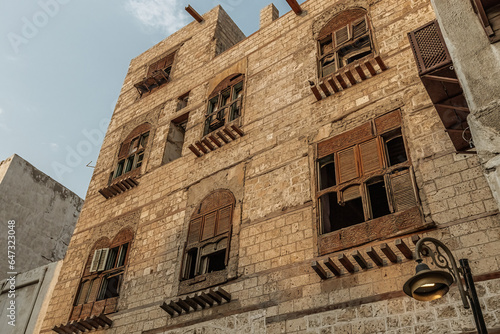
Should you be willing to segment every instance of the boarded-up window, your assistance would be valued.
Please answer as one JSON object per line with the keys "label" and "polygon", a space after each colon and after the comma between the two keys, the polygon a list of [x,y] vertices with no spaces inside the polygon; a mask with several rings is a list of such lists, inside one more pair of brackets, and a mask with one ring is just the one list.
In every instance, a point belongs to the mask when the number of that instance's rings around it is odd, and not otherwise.
{"label": "boarded-up window", "polygon": [[401,117],[399,111],[395,111],[377,118],[371,122],[318,144],[318,186],[317,197],[319,202],[321,227],[319,231],[324,234],[395,213],[405,211],[414,208],[418,205],[411,167],[401,130]]}
{"label": "boarded-up window", "polygon": [[197,276],[223,270],[226,268],[228,256],[228,247],[230,238],[234,204],[234,197],[231,192],[224,190],[220,190],[214,192],[205,198],[199,206],[198,210],[192,217],[190,222],[184,257],[182,279],[191,279]]}
{"label": "boarded-up window", "polygon": [[319,54],[318,59],[318,65],[320,77],[324,78],[341,68],[355,61],[373,53],[373,45],[369,27],[367,15],[365,10],[358,8],[344,11],[338,14],[329,21],[321,30],[319,34],[318,41]]}

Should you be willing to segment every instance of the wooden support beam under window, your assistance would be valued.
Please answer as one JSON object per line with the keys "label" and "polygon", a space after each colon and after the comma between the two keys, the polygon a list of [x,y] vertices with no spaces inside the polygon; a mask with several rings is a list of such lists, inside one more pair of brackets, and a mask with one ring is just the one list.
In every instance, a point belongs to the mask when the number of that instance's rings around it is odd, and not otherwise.
{"label": "wooden support beam under window", "polygon": [[383,261],[379,255],[377,253],[372,247],[368,247],[366,251],[367,255],[369,256],[376,265],[380,267],[384,265]]}
{"label": "wooden support beam under window", "polygon": [[316,261],[314,261],[311,266],[315,271],[321,279],[327,279],[328,277],[327,273],[321,265],[321,264]]}
{"label": "wooden support beam under window", "polygon": [[326,85],[323,81],[322,83],[319,84],[321,85],[319,85],[326,97],[330,96],[331,94]]}
{"label": "wooden support beam under window", "polygon": [[231,138],[231,140],[235,140],[237,137],[232,133],[230,129],[226,128],[224,128],[223,131],[225,134]]}
{"label": "wooden support beam under window", "polygon": [[356,250],[351,254],[354,259],[362,269],[367,269],[368,267],[368,265],[366,261],[359,251]]}
{"label": "wooden support beam under window", "polygon": [[324,262],[325,266],[336,276],[341,276],[342,273],[339,267],[334,263],[333,258],[332,260],[329,256]]}
{"label": "wooden support beam under window", "polygon": [[171,301],[168,306],[169,306],[173,309],[180,315],[182,314],[182,309],[173,301]]}
{"label": "wooden support beam under window", "polygon": [[383,61],[380,56],[376,56],[378,57],[375,57],[375,60],[379,66],[382,71],[388,70],[387,69],[387,67]]}
{"label": "wooden support beam under window", "polygon": [[413,259],[413,253],[410,249],[402,239],[397,239],[395,242],[396,247],[398,248],[401,253],[406,257],[404,258],[411,259],[409,260]]}
{"label": "wooden support beam under window", "polygon": [[164,302],[163,303],[160,307],[161,308],[165,311],[172,317],[175,315],[176,311],[171,307]]}
{"label": "wooden support beam under window", "polygon": [[335,83],[333,79],[334,78],[330,78],[329,77],[328,82],[332,88],[335,93],[336,93],[340,91],[338,87]]}
{"label": "wooden support beam under window", "polygon": [[206,147],[199,141],[195,142],[196,147],[205,154],[209,152],[208,151]]}
{"label": "wooden support beam under window", "polygon": [[218,147],[222,147],[222,145],[221,141],[218,140],[214,135],[210,135],[209,138],[211,141],[215,143]]}
{"label": "wooden support beam under window", "polygon": [[288,4],[289,4],[291,8],[295,13],[295,14],[300,15],[302,12],[302,10],[300,6],[296,0],[286,0]]}
{"label": "wooden support beam under window", "polygon": [[314,95],[317,100],[318,101],[319,101],[323,98],[322,97],[317,87],[315,86],[311,86],[311,91],[312,91]]}
{"label": "wooden support beam under window", "polygon": [[352,86],[356,84],[357,84],[357,82],[354,77],[350,70],[349,70],[345,72],[345,74]]}
{"label": "wooden support beam under window", "polygon": [[367,78],[363,70],[360,65],[356,65],[355,68],[356,71],[361,79],[362,80],[366,80]]}
{"label": "wooden support beam under window", "polygon": [[354,266],[350,260],[349,260],[345,254],[341,254],[338,258],[339,261],[344,267],[348,272],[353,273],[354,271]]}
{"label": "wooden support beam under window", "polygon": [[222,297],[213,290],[211,288],[207,294],[207,295],[220,305],[221,303],[222,305]]}
{"label": "wooden support beam under window", "polygon": [[188,147],[197,157],[201,157],[203,154],[191,144],[191,145],[188,146]]}
{"label": "wooden support beam under window", "polygon": [[231,300],[231,294],[230,294],[222,288],[221,287],[217,287],[213,289],[213,291],[223,298],[226,302],[230,302]]}
{"label": "wooden support beam under window", "polygon": [[348,88],[347,84],[346,83],[341,75],[342,74],[338,74],[337,76],[336,74],[336,78],[339,83],[342,87],[344,89]]}
{"label": "wooden support beam under window", "polygon": [[183,300],[181,299],[180,299],[176,301],[176,304],[180,307],[187,313],[188,313],[192,310],[191,309],[190,305]]}
{"label": "wooden support beam under window", "polygon": [[367,68],[370,73],[370,74],[372,77],[376,75],[377,75],[377,73],[370,61],[369,60],[364,63],[364,64],[366,68]]}
{"label": "wooden support beam under window", "polygon": [[185,9],[197,22],[202,23],[204,21],[203,17],[192,8],[191,5],[188,5]]}
{"label": "wooden support beam under window", "polygon": [[241,137],[244,136],[244,132],[235,124],[234,124],[232,126],[231,124],[231,128]]}
{"label": "wooden support beam under window", "polygon": [[226,144],[230,142],[230,141],[221,131],[217,131],[216,134],[223,142],[224,140],[224,144],[225,142]]}
{"label": "wooden support beam under window", "polygon": [[215,146],[211,144],[211,143],[207,138],[203,138],[205,139],[202,139],[202,143],[212,151],[215,150]]}
{"label": "wooden support beam under window", "polygon": [[213,306],[214,302],[214,300],[208,296],[205,292],[200,292],[198,296],[206,302],[209,306]]}
{"label": "wooden support beam under window", "polygon": [[389,260],[393,263],[397,263],[397,257],[396,255],[390,247],[390,246],[387,245],[387,243],[383,243],[380,247],[381,250]]}

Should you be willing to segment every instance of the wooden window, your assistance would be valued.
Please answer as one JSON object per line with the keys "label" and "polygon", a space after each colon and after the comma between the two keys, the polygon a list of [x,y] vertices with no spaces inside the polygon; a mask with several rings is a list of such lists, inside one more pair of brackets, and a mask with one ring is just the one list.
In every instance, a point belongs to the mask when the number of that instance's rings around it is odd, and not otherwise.
{"label": "wooden window", "polygon": [[[353,246],[358,243],[367,242],[372,238],[388,237],[378,231],[394,230],[393,226],[384,229],[384,220],[391,221],[391,216],[410,210],[415,220],[420,222],[417,194],[405,144],[401,129],[401,120],[399,110],[380,117],[371,122],[318,144],[318,189],[316,195],[318,202],[320,227],[318,232],[331,242],[342,238],[345,234],[353,233],[350,241],[343,240],[338,244],[328,244],[320,240],[320,250],[323,254],[333,250]],[[368,234],[373,230],[373,235]]]}
{"label": "wooden window", "polygon": [[175,52],[174,52],[154,62],[148,66],[148,70],[145,78],[139,82],[134,85],[141,97],[145,94],[149,94],[155,89],[164,85],[170,81],[173,63],[175,58]]}
{"label": "wooden window", "polygon": [[186,127],[188,121],[189,113],[187,113],[171,121],[167,137],[163,159],[163,164],[176,160],[182,156],[182,150],[185,138]]}
{"label": "wooden window", "polygon": [[121,145],[119,152],[118,161],[117,165],[110,181],[129,173],[141,167],[144,161],[145,151],[148,145],[150,130],[151,126],[147,123],[144,123],[133,130]]}
{"label": "wooden window", "polygon": [[243,74],[233,74],[222,81],[214,90],[209,97],[208,101],[207,112],[205,117],[204,136],[214,131],[235,120],[241,116],[244,82],[244,78]]}
{"label": "wooden window", "polygon": [[[193,280],[197,281],[198,278],[207,278],[210,282],[210,276],[226,270],[229,252],[229,247],[231,236],[231,230],[235,200],[233,194],[226,190],[220,190],[214,192],[204,199],[190,221],[188,235],[184,253],[183,268],[181,280]],[[209,284],[218,284],[220,276],[216,276],[215,280]]]}
{"label": "wooden window", "polygon": [[320,77],[323,78],[335,72],[339,69],[355,61],[373,53],[373,45],[367,17],[365,9],[351,9],[338,14],[328,22],[320,32],[318,39],[318,64]]}
{"label": "wooden window", "polygon": [[491,43],[496,42],[500,40],[500,3],[496,0],[473,0],[470,2],[474,5],[474,10],[477,14],[483,28]]}
{"label": "wooden window", "polygon": [[130,250],[130,245],[133,238],[133,232],[129,229],[122,229],[111,242],[105,238],[95,244],[87,261],[74,303],[74,307],[70,320],[75,320],[102,313],[111,313],[116,311],[116,300],[119,296],[120,287],[123,279],[123,275],[127,264]]}

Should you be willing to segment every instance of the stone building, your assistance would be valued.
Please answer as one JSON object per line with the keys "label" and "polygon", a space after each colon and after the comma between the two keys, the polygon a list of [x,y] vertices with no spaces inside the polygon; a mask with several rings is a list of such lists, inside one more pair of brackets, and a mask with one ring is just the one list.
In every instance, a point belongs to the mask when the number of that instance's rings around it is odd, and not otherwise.
{"label": "stone building", "polygon": [[[81,198],[42,172],[18,155],[14,154],[0,163],[0,220],[4,229],[0,242],[0,248],[7,254],[8,245],[12,246],[13,239],[8,239],[9,235],[15,237],[15,257],[0,262],[0,280],[9,277],[8,271],[22,273],[63,259],[79,215],[83,202]],[[14,270],[9,269],[9,264],[8,260],[15,260]],[[10,226],[13,226],[13,233],[8,233]],[[15,221],[14,225],[8,225],[8,221]]]}
{"label": "stone building", "polygon": [[[446,296],[429,304],[413,300],[402,293],[403,283],[415,273],[415,263],[411,259],[415,241],[426,236],[438,238],[451,248],[456,257],[470,259],[488,328],[500,328],[500,242],[499,209],[479,160],[470,145],[463,102],[452,101],[444,112],[436,99],[442,93],[464,96],[459,83],[451,73],[435,91],[425,82],[437,76],[426,77],[418,60],[445,51],[434,27],[430,34],[437,48],[426,54],[417,33],[411,46],[407,35],[437,18],[429,0],[367,0],[331,1],[309,0],[299,5],[291,1],[293,10],[280,17],[272,4],[261,11],[260,30],[246,38],[219,5],[196,20],[132,60],[102,147],[93,178],[55,290],[41,332],[73,333],[90,330],[111,333],[464,333],[475,329],[472,314],[463,308],[455,286]],[[448,108],[461,120],[450,125]]]}

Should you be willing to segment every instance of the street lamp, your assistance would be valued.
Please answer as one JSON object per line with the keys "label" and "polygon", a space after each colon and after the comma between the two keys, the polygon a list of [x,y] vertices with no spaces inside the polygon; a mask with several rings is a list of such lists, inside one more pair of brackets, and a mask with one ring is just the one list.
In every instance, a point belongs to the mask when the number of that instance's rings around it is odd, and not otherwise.
{"label": "street lamp", "polygon": [[[463,302],[464,308],[469,309],[472,305],[472,310],[478,334],[488,334],[477,295],[468,260],[466,259],[459,259],[460,267],[458,267],[454,257],[449,249],[439,240],[430,237],[426,237],[419,240],[416,245],[414,257],[417,263],[416,270],[416,274],[412,277],[404,284],[403,291],[408,295],[420,301],[429,301],[441,298],[447,293],[451,284],[456,281]],[[426,256],[430,256],[434,264],[438,267],[448,271],[438,270],[431,270],[422,260],[421,254]],[[432,244],[434,249],[430,247],[426,243]],[[462,281],[462,276],[465,283],[465,287]]]}

